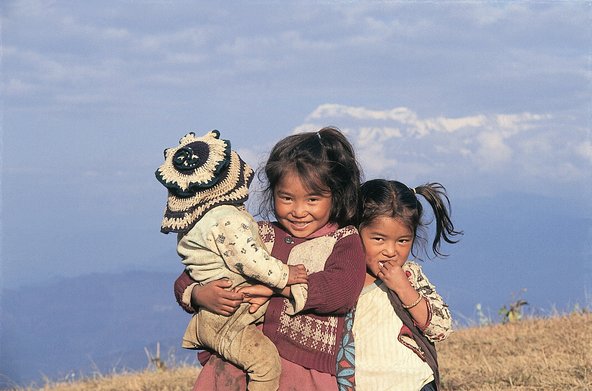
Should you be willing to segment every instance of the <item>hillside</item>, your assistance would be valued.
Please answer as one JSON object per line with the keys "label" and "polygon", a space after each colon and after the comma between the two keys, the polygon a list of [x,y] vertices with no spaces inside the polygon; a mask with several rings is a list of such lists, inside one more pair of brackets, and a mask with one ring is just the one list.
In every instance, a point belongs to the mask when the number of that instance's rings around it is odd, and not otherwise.
{"label": "hillside", "polygon": [[115,370],[119,372],[124,369],[138,371],[146,367],[147,360],[143,348],[153,350],[159,341],[163,355],[174,354],[178,361],[193,361],[194,353],[180,348],[180,338],[189,318],[187,314],[180,310],[173,296],[172,285],[178,273],[140,272],[126,272],[109,274],[93,274],[75,278],[60,279],[52,283],[17,289],[2,290],[0,297],[0,389],[8,381],[23,385],[41,381],[46,377],[54,380],[67,378],[74,374],[106,373]]}
{"label": "hillside", "polygon": [[592,314],[588,313],[545,319],[538,319],[509,324],[460,330],[443,343],[438,346],[443,376],[443,382],[446,390],[534,390],[541,391],[592,390]]}
{"label": "hillside", "polygon": [[[546,391],[567,390],[592,391],[592,313],[574,313],[567,316],[561,316],[545,319],[531,319],[516,323],[458,330],[446,341],[438,345],[444,390],[529,390]],[[95,390],[100,391],[131,391],[150,390],[175,391],[190,390],[198,369],[191,367],[183,367],[172,370],[139,372],[119,375],[108,375],[77,382],[44,385],[40,390],[53,391]],[[31,391],[35,388],[13,388],[14,391]]]}
{"label": "hillside", "polygon": [[[194,353],[181,350],[179,342],[189,316],[180,309],[173,298],[172,285],[182,268],[172,246],[154,246],[158,241],[134,231],[134,236],[142,239],[131,247],[126,239],[126,248],[150,250],[146,253],[132,255],[142,260],[138,269],[123,267],[124,259],[133,257],[114,244],[98,245],[119,238],[110,228],[105,233],[95,232],[83,234],[92,253],[107,247],[111,252],[80,263],[78,252],[64,245],[58,258],[49,256],[44,249],[41,263],[56,270],[54,274],[45,269],[21,267],[42,254],[31,256],[31,244],[16,246],[17,239],[26,234],[5,237],[3,244],[17,247],[20,253],[12,253],[3,247],[2,260],[11,260],[20,274],[7,273],[6,262],[2,263],[2,285],[0,289],[0,389],[6,384],[26,385],[49,378],[53,381],[68,379],[73,375],[143,370],[146,366],[145,347],[153,350],[158,341],[163,352],[170,353],[180,361],[193,363]],[[454,319],[463,322],[476,317],[476,304],[480,305],[485,315],[497,319],[497,311],[502,304],[515,301],[517,297],[527,300],[529,313],[545,316],[554,311],[564,312],[582,302],[592,290],[592,269],[590,265],[588,227],[592,227],[592,220],[579,208],[542,197],[506,194],[503,198],[463,200],[455,212],[459,226],[466,232],[460,244],[452,248],[449,259],[423,262],[422,267],[450,307]],[[122,266],[111,272],[89,273],[83,269],[92,265],[105,265],[114,259],[121,260]],[[518,210],[529,218],[514,219],[498,210],[501,202],[507,210]],[[57,269],[61,263],[76,275],[61,276]],[[570,272],[558,273],[556,265],[560,258],[563,270]],[[69,238],[68,243],[84,242],[75,238]],[[545,245],[553,237],[553,247]],[[149,226],[141,221],[133,225]]]}

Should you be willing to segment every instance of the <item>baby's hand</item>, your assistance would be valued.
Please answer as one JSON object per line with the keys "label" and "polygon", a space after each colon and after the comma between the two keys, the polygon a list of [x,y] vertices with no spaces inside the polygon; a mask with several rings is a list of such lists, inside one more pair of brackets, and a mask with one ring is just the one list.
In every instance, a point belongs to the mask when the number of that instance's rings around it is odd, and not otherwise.
{"label": "baby's hand", "polygon": [[289,269],[289,275],[287,285],[291,285],[301,283],[307,283],[307,277],[308,277],[306,269],[304,265],[300,264],[296,265],[288,265]]}
{"label": "baby's hand", "polygon": [[274,292],[271,288],[265,285],[259,284],[255,284],[255,285],[243,287],[238,290],[238,293],[243,295],[243,302],[246,302],[250,304],[249,310],[250,314],[255,312],[270,299]]}

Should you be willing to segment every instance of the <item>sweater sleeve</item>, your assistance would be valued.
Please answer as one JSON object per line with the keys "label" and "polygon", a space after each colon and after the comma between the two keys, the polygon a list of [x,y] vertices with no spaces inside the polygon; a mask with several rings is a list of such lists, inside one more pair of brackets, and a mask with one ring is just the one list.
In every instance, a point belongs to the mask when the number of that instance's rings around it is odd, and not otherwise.
{"label": "sweater sleeve", "polygon": [[325,264],[324,270],[308,275],[308,296],[304,310],[311,310],[318,314],[329,314],[334,315],[345,314],[354,307],[356,303],[363,286],[365,275],[365,263],[363,250],[359,234],[352,234],[341,239],[336,243],[332,252]]}
{"label": "sweater sleeve", "polygon": [[177,252],[182,258],[182,262],[193,279],[202,284],[233,274],[230,278],[236,284],[248,279],[253,279],[273,288],[284,288],[288,282],[289,274],[289,269],[287,265],[269,254],[259,236],[257,224],[248,213],[239,212],[236,207],[223,205],[208,211],[193,228],[178,241]]}
{"label": "sweater sleeve", "polygon": [[258,235],[258,226],[240,214],[235,214],[219,220],[217,225],[212,228],[212,233],[209,239],[211,245],[215,245],[227,266],[232,270],[242,275],[259,281],[273,288],[283,289],[287,283],[289,275],[288,266],[268,253]]}
{"label": "sweater sleeve", "polygon": [[180,307],[184,310],[189,313],[195,313],[195,309],[191,306],[191,290],[196,283],[184,270],[176,279],[174,285],[174,292],[176,300]]}
{"label": "sweater sleeve", "polygon": [[409,261],[404,264],[403,268],[407,273],[412,286],[426,299],[428,305],[429,317],[427,324],[423,326],[418,324],[424,334],[430,341],[435,342],[441,341],[447,338],[452,332],[452,320],[448,306],[437,292],[434,285],[430,283],[426,276],[423,272],[421,266],[414,262]]}

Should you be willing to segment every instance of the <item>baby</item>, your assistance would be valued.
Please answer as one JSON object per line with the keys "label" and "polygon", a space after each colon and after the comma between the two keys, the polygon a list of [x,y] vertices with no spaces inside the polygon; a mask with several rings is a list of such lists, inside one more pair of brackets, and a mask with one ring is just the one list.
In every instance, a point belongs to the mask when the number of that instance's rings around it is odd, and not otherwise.
{"label": "baby", "polygon": [[[303,265],[287,265],[271,256],[259,236],[257,223],[243,205],[248,197],[248,189],[253,177],[253,171],[231,147],[229,141],[221,139],[219,131],[213,130],[200,138],[191,133],[184,136],[177,147],[165,149],[165,161],[155,173],[157,178],[168,190],[168,198],[161,229],[162,233],[177,232],[178,236],[177,252],[181,257],[187,273],[200,285],[227,277],[232,283],[231,290],[255,281],[280,290],[289,285],[307,283],[307,272]],[[248,390],[278,390],[281,367],[279,355],[275,346],[254,324],[265,314],[266,304],[253,313],[249,313],[249,303],[243,303],[235,313],[229,317],[218,315],[203,308],[193,316],[185,332],[182,347],[192,349],[205,348],[216,352],[229,361],[246,370],[249,376]],[[306,302],[306,290],[304,286],[299,289],[292,289],[295,302]]]}

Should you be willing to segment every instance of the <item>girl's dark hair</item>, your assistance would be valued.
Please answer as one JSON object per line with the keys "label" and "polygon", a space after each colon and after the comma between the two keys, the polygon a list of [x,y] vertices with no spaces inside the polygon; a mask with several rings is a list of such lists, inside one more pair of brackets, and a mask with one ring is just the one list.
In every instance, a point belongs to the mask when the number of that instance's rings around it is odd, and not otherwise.
{"label": "girl's dark hair", "polygon": [[438,183],[428,183],[412,189],[400,182],[381,179],[375,179],[365,182],[361,187],[358,208],[358,227],[361,229],[370,224],[378,217],[390,217],[398,220],[408,227],[418,241],[414,241],[414,248],[416,243],[422,242],[418,245],[423,246],[427,240],[425,236],[427,226],[431,223],[422,221],[423,213],[423,207],[416,195],[421,195],[425,198],[432,208],[435,220],[435,235],[432,245],[433,255],[442,257],[447,256],[440,251],[441,240],[453,244],[459,241],[452,237],[462,235],[463,231],[456,231],[450,217],[450,202],[444,187]]}
{"label": "girl's dark hair", "polygon": [[268,217],[274,209],[274,190],[281,178],[289,171],[293,171],[310,191],[320,193],[331,192],[332,203],[329,221],[337,224],[341,227],[356,222],[358,191],[361,179],[361,170],[356,159],[353,147],[340,130],[334,127],[325,127],[316,132],[308,132],[291,135],[278,142],[273,148],[263,170],[259,170],[258,175],[260,181],[263,185],[263,198],[259,212],[260,215]]}

